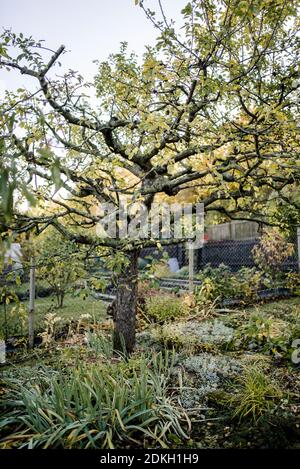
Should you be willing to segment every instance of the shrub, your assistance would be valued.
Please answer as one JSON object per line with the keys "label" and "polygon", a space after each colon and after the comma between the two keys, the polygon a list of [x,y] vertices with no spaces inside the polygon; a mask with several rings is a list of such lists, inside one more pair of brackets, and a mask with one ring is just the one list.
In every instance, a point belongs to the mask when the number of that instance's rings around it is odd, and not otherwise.
{"label": "shrub", "polygon": [[206,380],[206,372],[208,375],[212,374],[216,378],[213,380],[219,382],[223,379],[240,372],[240,366],[239,361],[235,359],[225,355],[212,355],[208,353],[202,353],[202,354],[193,356],[186,359],[183,363],[184,368],[188,371],[194,373],[199,381]]}
{"label": "shrub", "polygon": [[149,319],[157,323],[161,324],[165,322],[172,321],[181,317],[183,317],[188,313],[188,309],[183,302],[181,298],[175,295],[171,294],[162,294],[160,295],[151,296],[145,300],[145,311]]}
{"label": "shrub", "polygon": [[265,231],[263,235],[260,240],[259,244],[252,249],[252,253],[254,261],[260,270],[267,273],[273,277],[274,275],[278,274],[282,265],[289,257],[293,255],[294,251],[294,247],[292,243],[288,243],[285,239],[284,236],[275,229]]}
{"label": "shrub", "polygon": [[286,325],[283,321],[277,320],[276,321],[271,317],[267,317],[261,314],[253,314],[245,324],[240,329],[236,334],[235,340],[232,342],[236,344],[236,348],[245,347],[254,349],[258,349],[265,353],[273,355],[278,358],[285,358],[289,360],[292,352],[291,344],[293,340],[293,330],[287,330]]}
{"label": "shrub", "polygon": [[[19,299],[15,291],[15,285],[20,287],[21,281],[20,276],[13,271],[6,273],[4,267],[1,262],[1,257],[0,260],[0,276],[4,275],[5,281],[0,283],[0,305],[1,311],[3,308],[3,317],[1,313],[0,322],[0,326],[3,331],[3,335],[6,341],[10,335],[18,330],[19,322],[22,324],[22,306],[19,305]],[[9,314],[8,307],[11,303],[15,303],[17,306],[11,309],[11,314]],[[18,321],[18,310],[21,314],[20,317],[20,321]]]}
{"label": "shrub", "polygon": [[236,291],[243,299],[248,300],[256,298],[262,282],[262,272],[257,270],[255,267],[253,268],[242,267],[236,274],[233,278],[233,288],[235,287]]}
{"label": "shrub", "polygon": [[222,263],[217,267],[213,267],[209,264],[207,264],[203,270],[196,275],[196,278],[201,281],[206,280],[204,279],[208,278],[215,280],[219,285],[222,281],[224,281],[231,277],[232,273],[229,267]]}
{"label": "shrub", "polygon": [[250,317],[248,322],[242,328],[241,334],[245,341],[254,341],[260,344],[265,343],[270,337],[271,323],[271,319],[259,314],[254,314],[250,316]]}
{"label": "shrub", "polygon": [[180,268],[174,275],[174,277],[183,278],[187,278],[189,275],[189,270],[188,266],[184,266]]}
{"label": "shrub", "polygon": [[222,321],[215,319],[217,320],[211,321],[204,321],[200,323],[194,321],[190,321],[185,324],[180,328],[184,336],[191,336],[197,339],[198,343],[206,344],[210,344],[221,345],[231,341],[234,335],[234,329],[225,325]]}
{"label": "shrub", "polygon": [[178,325],[171,324],[166,323],[162,327],[160,326],[153,331],[154,336],[156,339],[164,348],[177,350],[177,351],[184,347],[189,341],[186,337],[177,326]]}
{"label": "shrub", "polygon": [[55,340],[55,335],[58,329],[58,325],[61,323],[62,319],[61,317],[54,313],[47,313],[45,317],[45,329],[43,332],[39,333],[39,335],[42,339],[42,341],[43,345],[48,346]]}
{"label": "shrub", "polygon": [[158,283],[154,280],[143,280],[138,282],[138,299],[140,303],[146,299],[147,297],[160,294],[162,292],[160,292]]}
{"label": "shrub", "polygon": [[196,276],[202,282],[200,286],[195,288],[195,295],[197,304],[202,305],[206,305],[215,302],[221,302],[227,299],[236,298],[240,298],[246,301],[255,298],[262,282],[262,273],[255,268],[251,268],[243,267],[236,273],[231,272],[230,268],[222,263],[218,268],[213,268],[209,265],[204,268],[201,273]]}
{"label": "shrub", "polygon": [[0,324],[1,329],[3,326],[3,331],[5,331],[7,335],[6,339],[12,336],[25,335],[27,331],[28,317],[28,312],[26,309],[24,304],[17,302],[6,311],[6,320],[7,320],[6,324]]}
{"label": "shrub", "polygon": [[299,273],[289,272],[286,276],[286,284],[287,288],[291,289],[293,293],[293,294],[300,295],[300,275]]}
{"label": "shrub", "polygon": [[213,352],[217,351],[220,346],[223,348],[227,343],[231,341],[234,335],[234,329],[231,328],[224,325],[224,323],[218,320],[212,321],[200,321],[202,322],[188,320],[188,321],[168,323],[151,328],[152,336],[155,340],[157,344],[161,344],[164,348],[179,350],[183,354],[189,356],[192,354],[204,351],[209,351]]}
{"label": "shrub", "polygon": [[172,276],[172,273],[168,265],[165,261],[160,261],[162,262],[157,262],[155,265],[153,273],[154,277],[159,279],[164,277],[168,277]]}
{"label": "shrub", "polygon": [[220,266],[216,268],[212,268],[209,264],[197,275],[197,279],[198,279],[202,282],[200,287],[196,287],[195,291],[195,295],[197,303],[202,304],[208,304],[216,300],[222,301],[225,298],[234,296],[235,292],[233,288],[232,281],[232,274],[229,267],[221,263]]}
{"label": "shrub", "polygon": [[37,242],[37,247],[40,252],[37,265],[37,275],[45,280],[53,290],[56,298],[58,308],[62,308],[66,294],[71,291],[74,291],[76,282],[86,275],[83,260],[83,254],[78,251],[78,248],[74,242],[65,239],[53,229],[49,234]]}
{"label": "shrub", "polygon": [[168,264],[168,260],[169,256],[165,251],[162,256],[158,259],[154,258],[150,258],[148,263],[145,267],[145,269],[141,274],[141,278],[147,280],[157,280],[163,277],[169,277],[174,275],[171,271]]}

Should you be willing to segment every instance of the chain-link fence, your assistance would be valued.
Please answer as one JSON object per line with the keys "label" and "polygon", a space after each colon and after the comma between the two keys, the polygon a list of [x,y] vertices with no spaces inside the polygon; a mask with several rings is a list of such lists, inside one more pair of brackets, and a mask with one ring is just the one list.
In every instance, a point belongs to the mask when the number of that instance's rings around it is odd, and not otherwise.
{"label": "chain-link fence", "polygon": [[[208,232],[210,236],[206,233],[202,247],[194,250],[194,259],[193,266],[195,275],[209,265],[214,268],[218,267],[222,264],[228,266],[234,273],[244,267],[252,268],[257,266],[255,255],[254,248],[261,246],[262,233],[254,232],[252,226],[250,225],[252,233],[251,237],[247,238],[247,232],[244,227],[244,236],[238,235],[235,227],[235,235],[232,235],[232,231],[227,232],[223,230],[223,240],[221,230],[217,233]],[[181,273],[186,276],[189,263],[189,250],[187,244],[176,244],[163,247],[162,251],[154,248],[147,248],[142,251],[142,257],[147,258],[149,255],[155,259],[161,259],[167,254],[171,270],[179,277]],[[291,253],[282,260],[277,267],[284,272],[290,271],[295,272],[299,271],[300,255],[299,249],[300,243],[300,232],[299,228],[290,235],[282,238],[282,243],[289,245]],[[268,261],[268,256],[265,260]]]}

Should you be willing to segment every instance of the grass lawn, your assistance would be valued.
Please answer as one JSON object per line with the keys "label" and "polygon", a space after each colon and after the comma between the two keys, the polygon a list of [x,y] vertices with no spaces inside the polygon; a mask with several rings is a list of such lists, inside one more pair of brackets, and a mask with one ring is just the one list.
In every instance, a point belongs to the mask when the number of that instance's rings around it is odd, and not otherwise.
{"label": "grass lawn", "polygon": [[279,318],[289,320],[291,313],[296,313],[300,314],[300,296],[296,296],[296,297],[269,302],[248,308],[249,313],[254,313],[257,309],[261,313],[268,315],[272,315]]}
{"label": "grass lawn", "polygon": [[283,330],[287,330],[294,326],[297,323],[299,323],[300,315],[300,296],[274,301],[264,303],[260,303],[238,310],[227,315],[223,315],[222,319],[227,323],[231,323],[236,324],[237,327],[248,321],[251,316],[255,316],[264,317],[270,321],[273,326],[277,326]]}
{"label": "grass lawn", "polygon": [[[35,324],[36,330],[43,329],[45,317],[48,313],[54,313],[63,319],[61,320],[78,319],[83,314],[90,314],[96,321],[100,321],[105,318],[107,305],[100,300],[98,300],[90,296],[85,299],[79,297],[75,297],[71,295],[66,295],[63,308],[56,308],[56,300],[54,296],[51,296],[43,298],[37,298],[35,304]],[[11,304],[7,306],[7,316],[10,335],[26,334],[27,322],[28,301],[25,301],[20,304],[24,306],[20,310],[17,304]],[[4,308],[2,304],[0,307],[0,336],[4,335]]]}

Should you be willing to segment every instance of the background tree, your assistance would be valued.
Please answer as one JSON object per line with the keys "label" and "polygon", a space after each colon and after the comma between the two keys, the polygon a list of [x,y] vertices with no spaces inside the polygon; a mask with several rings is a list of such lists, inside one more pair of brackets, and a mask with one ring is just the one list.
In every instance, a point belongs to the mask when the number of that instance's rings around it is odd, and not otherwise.
{"label": "background tree", "polygon": [[[146,7],[146,0],[138,3],[160,33],[155,48],[148,47],[141,63],[122,45],[119,53],[111,55],[107,61],[99,64],[99,71],[95,79],[98,107],[89,106],[82,77],[71,70],[60,79],[51,72],[64,53],[64,45],[53,51],[50,59],[44,58],[47,51],[41,43],[7,31],[2,35],[1,66],[32,77],[39,84],[35,93],[23,90],[8,95],[2,106],[3,150],[10,164],[7,171],[15,165],[37,203],[43,206],[43,213],[37,216],[11,213],[10,227],[18,221],[24,231],[36,226],[40,232],[52,225],[67,239],[93,247],[101,246],[112,254],[118,252],[119,263],[115,326],[115,347],[120,349],[122,335],[129,353],[134,345],[137,284],[137,260],[141,247],[155,244],[157,240],[127,239],[122,237],[101,239],[95,235],[95,228],[101,217],[94,209],[98,203],[111,202],[118,209],[125,194],[132,202],[141,201],[148,207],[162,194],[171,198],[192,187],[207,211],[219,212],[229,218],[248,219],[271,224],[268,206],[281,198],[281,192],[299,181],[299,157],[298,104],[299,74],[298,56],[299,44],[299,1],[269,0],[255,0],[248,2],[233,0],[193,0],[183,9],[184,26],[180,35],[173,22],[167,19],[159,1],[161,19]],[[4,196],[14,179],[12,171],[1,184]],[[57,212],[47,211],[47,205],[57,204]],[[21,127],[25,137],[19,138],[17,131]]]}
{"label": "background tree", "polygon": [[52,229],[45,235],[41,241],[37,240],[38,259],[37,264],[37,275],[48,283],[52,288],[56,297],[58,308],[62,308],[65,296],[68,292],[74,291],[77,281],[83,278],[87,274],[84,268],[83,255],[74,242],[64,238],[56,231]]}

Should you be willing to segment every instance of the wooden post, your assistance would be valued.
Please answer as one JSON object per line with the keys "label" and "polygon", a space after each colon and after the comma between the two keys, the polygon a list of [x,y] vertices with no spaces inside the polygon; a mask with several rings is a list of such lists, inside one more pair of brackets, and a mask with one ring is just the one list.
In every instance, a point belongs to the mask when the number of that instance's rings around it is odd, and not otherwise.
{"label": "wooden post", "polygon": [[29,346],[31,350],[34,346],[34,324],[35,302],[35,261],[34,257],[31,258],[30,277],[30,282],[29,303],[28,328]]}
{"label": "wooden post", "polygon": [[230,222],[230,239],[232,240],[236,240],[236,229],[237,221],[234,220]]}
{"label": "wooden post", "polygon": [[4,340],[0,339],[0,364],[5,364],[6,360],[6,342]]}
{"label": "wooden post", "polygon": [[300,227],[297,227],[297,242],[298,258],[298,270],[300,273]]}
{"label": "wooden post", "polygon": [[190,241],[188,244],[188,248],[189,266],[189,292],[192,293],[194,292],[194,254],[193,243]]}

